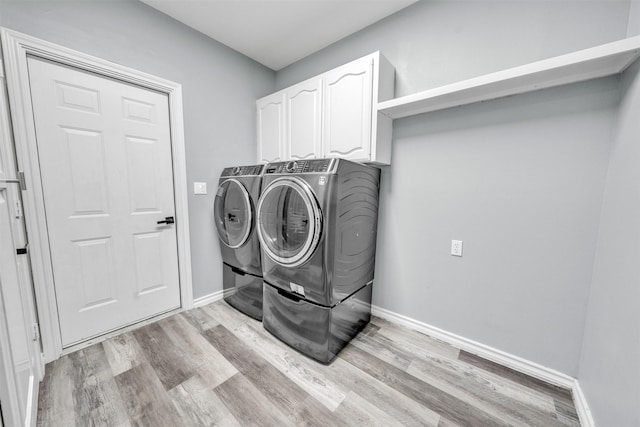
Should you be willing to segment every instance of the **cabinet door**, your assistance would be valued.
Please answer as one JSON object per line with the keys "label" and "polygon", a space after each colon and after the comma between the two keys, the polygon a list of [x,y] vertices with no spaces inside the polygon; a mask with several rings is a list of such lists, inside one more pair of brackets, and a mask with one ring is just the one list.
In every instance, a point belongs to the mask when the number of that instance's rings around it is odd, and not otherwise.
{"label": "cabinet door", "polygon": [[329,157],[339,157],[354,160],[370,160],[371,149],[373,60],[369,57],[346,65],[326,73],[324,81],[324,156]]}
{"label": "cabinet door", "polygon": [[294,86],[287,91],[287,114],[286,125],[287,129],[288,153],[290,159],[296,160],[317,158],[322,156],[321,137],[321,131],[322,79],[317,79]]}
{"label": "cabinet door", "polygon": [[285,117],[285,93],[278,93],[264,98],[257,101],[257,117],[258,163],[266,163],[286,160],[284,123]]}

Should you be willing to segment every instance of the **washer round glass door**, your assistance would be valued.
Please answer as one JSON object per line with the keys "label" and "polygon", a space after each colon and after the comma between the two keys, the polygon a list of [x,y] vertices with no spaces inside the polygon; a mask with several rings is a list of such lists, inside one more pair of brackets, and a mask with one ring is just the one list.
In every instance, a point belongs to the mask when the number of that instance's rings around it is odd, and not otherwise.
{"label": "washer round glass door", "polygon": [[251,203],[249,194],[246,189],[240,182],[235,179],[228,179],[219,185],[214,202],[214,214],[215,222],[218,234],[222,242],[227,246],[231,248],[237,248],[243,245],[249,237],[252,225],[253,216]]}
{"label": "washer round glass door", "polygon": [[315,250],[320,238],[322,221],[320,208],[310,188],[303,180],[293,177],[277,178],[265,188],[258,204],[258,234],[262,247],[268,256],[279,264],[289,267],[294,267],[300,265],[308,260]]}

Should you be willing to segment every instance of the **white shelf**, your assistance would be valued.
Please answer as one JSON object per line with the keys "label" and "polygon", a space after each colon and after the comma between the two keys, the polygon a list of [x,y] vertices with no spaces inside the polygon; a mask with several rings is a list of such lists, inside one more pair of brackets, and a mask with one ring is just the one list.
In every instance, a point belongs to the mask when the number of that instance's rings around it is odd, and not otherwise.
{"label": "white shelf", "polygon": [[621,73],[640,56],[640,35],[618,41],[505,70],[470,79],[398,98],[378,103],[378,111],[393,119],[405,117],[527,92],[611,75]]}

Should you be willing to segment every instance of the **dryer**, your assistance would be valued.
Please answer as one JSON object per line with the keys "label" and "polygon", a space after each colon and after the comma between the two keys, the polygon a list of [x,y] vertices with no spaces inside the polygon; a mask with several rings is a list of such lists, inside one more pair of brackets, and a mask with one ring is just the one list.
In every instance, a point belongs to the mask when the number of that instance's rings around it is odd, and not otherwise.
{"label": "dryer", "polygon": [[374,276],[380,169],[341,159],[315,159],[267,164],[263,174],[263,189],[258,205],[258,235],[261,244],[264,282],[263,325],[269,332],[308,356],[325,363],[330,362],[345,344],[366,325],[370,318],[371,291]]}
{"label": "dryer", "polygon": [[258,320],[262,320],[262,273],[260,243],[255,229],[256,221],[256,206],[261,190],[263,165],[226,167],[220,176],[218,188],[214,200],[214,219],[219,238],[223,265],[223,288],[225,301],[238,310]]}

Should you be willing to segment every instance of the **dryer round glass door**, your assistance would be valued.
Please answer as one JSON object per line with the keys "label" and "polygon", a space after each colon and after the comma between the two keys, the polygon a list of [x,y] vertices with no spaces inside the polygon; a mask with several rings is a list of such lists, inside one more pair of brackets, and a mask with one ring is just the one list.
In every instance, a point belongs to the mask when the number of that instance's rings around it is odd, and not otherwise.
{"label": "dryer round glass door", "polygon": [[231,248],[237,248],[241,246],[248,240],[251,230],[253,217],[250,196],[246,189],[240,182],[235,179],[228,179],[219,185],[215,198],[214,205],[214,212],[215,222],[218,234],[222,242]]}
{"label": "dryer round glass door", "polygon": [[322,221],[320,208],[310,188],[304,181],[294,177],[277,178],[265,188],[258,204],[258,235],[263,249],[268,256],[276,262],[287,267],[294,267],[300,265],[308,260],[315,250],[320,237]]}

